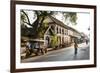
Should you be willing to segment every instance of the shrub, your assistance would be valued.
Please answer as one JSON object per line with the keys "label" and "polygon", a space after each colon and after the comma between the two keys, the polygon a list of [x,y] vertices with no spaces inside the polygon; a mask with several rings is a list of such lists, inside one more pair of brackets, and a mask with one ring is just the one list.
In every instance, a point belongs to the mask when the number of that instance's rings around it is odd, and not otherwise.
{"label": "shrub", "polygon": [[58,46],[58,42],[57,37],[58,36],[54,35],[52,36],[51,37],[51,47],[54,48],[57,46]]}

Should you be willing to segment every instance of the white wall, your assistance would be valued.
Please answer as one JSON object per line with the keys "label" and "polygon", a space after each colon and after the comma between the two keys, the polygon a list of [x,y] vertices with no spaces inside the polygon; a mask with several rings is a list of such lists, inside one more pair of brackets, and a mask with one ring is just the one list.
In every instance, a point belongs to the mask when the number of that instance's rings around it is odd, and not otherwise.
{"label": "white wall", "polygon": [[[10,67],[10,0],[0,0],[0,73],[10,73],[10,69],[9,71]],[[100,71],[100,52],[99,54],[100,50],[100,45],[99,47],[100,40],[99,42],[100,38],[98,38],[97,43],[98,43],[97,50],[97,62],[98,60],[97,64],[97,68],[90,68],[74,69],[58,70],[49,71],[33,72],[29,72],[32,73],[57,73],[55,72],[59,73],[61,72],[64,73],[99,73]],[[100,37],[100,32],[99,34],[100,28],[100,0],[35,0],[33,1],[38,1],[53,2],[64,3],[83,4],[87,4],[92,5],[90,4],[97,5],[97,22],[98,26],[97,24],[98,37]],[[29,73],[28,71],[27,73]]]}

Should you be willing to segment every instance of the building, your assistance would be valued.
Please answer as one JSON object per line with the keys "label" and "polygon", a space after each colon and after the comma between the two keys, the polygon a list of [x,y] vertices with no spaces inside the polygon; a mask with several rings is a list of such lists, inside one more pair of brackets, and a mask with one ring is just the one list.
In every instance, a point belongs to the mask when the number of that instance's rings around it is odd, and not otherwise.
{"label": "building", "polygon": [[[44,45],[47,47],[51,47],[52,37],[53,37],[52,33],[57,36],[55,37],[57,38],[55,38],[57,42],[56,46],[58,47],[69,46],[73,43],[74,39],[80,39],[81,37],[80,33],[76,30],[66,25],[62,22],[52,16],[47,16],[43,22],[45,25],[45,23],[48,24],[48,28],[46,28],[45,32],[43,34],[43,38],[35,38],[37,39],[44,40]],[[32,39],[28,38],[27,40],[34,40],[34,37],[33,39],[31,38]]]}
{"label": "building", "polygon": [[51,16],[46,16],[48,17],[44,20],[44,24],[45,22],[49,24],[49,28],[47,30],[44,35],[44,41],[45,39],[44,45],[48,46],[49,47],[51,42],[51,38],[50,31],[49,31],[52,27],[54,30],[53,31],[57,36],[58,43],[57,46],[69,46],[73,43],[74,39],[80,39],[81,38],[80,33],[76,30],[66,25],[57,19]]}

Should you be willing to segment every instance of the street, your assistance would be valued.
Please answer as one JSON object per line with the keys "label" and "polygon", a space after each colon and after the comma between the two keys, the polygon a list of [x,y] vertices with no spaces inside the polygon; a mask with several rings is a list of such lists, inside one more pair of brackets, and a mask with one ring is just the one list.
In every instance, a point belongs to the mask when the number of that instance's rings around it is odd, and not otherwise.
{"label": "street", "polygon": [[28,58],[21,61],[22,63],[31,62],[42,62],[55,61],[65,61],[78,60],[88,60],[89,58],[89,43],[87,46],[86,43],[81,43],[83,44],[79,44],[78,50],[76,55],[74,54],[74,50],[75,51],[73,46],[65,48],[59,50],[51,51],[47,53],[44,55],[39,56],[35,57]]}

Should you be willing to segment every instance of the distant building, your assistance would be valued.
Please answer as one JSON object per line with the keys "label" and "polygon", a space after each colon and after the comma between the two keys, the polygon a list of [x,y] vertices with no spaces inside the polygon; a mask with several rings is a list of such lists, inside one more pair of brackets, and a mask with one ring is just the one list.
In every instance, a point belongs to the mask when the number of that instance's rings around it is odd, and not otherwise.
{"label": "distant building", "polygon": [[87,40],[89,41],[89,37],[85,34],[83,32],[79,33],[81,34],[81,41],[84,42]]}

